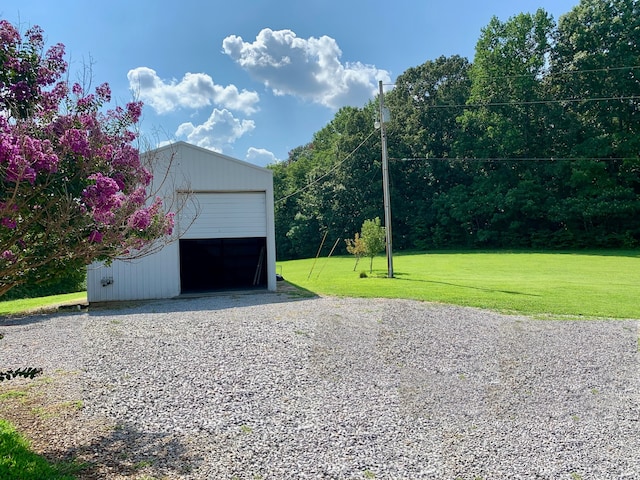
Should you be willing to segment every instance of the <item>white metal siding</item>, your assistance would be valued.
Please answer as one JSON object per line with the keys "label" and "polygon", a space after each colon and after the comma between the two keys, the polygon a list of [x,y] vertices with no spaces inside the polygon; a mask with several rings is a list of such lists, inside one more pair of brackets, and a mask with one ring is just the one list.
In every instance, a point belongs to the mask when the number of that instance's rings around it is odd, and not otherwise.
{"label": "white metal siding", "polygon": [[[87,268],[87,280],[88,302],[93,302],[169,298],[176,296],[180,293],[178,252],[178,244],[175,242],[165,246],[161,251],[133,261],[114,261],[108,266],[100,262],[94,263]],[[111,279],[111,284],[103,286],[101,281]]]}
{"label": "white metal siding", "polygon": [[181,238],[188,239],[267,237],[266,192],[247,192],[219,193],[193,193],[180,216],[179,227],[183,234]]}

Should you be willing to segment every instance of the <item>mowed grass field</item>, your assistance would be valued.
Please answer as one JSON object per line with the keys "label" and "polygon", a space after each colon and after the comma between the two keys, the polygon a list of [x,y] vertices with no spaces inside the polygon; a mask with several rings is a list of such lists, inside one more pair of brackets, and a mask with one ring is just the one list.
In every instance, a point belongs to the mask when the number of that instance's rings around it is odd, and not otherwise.
{"label": "mowed grass field", "polygon": [[[402,298],[484,308],[507,313],[521,313],[526,315],[640,319],[640,250],[618,251],[557,252],[472,252],[398,253],[393,255],[394,278],[387,278],[387,262],[384,255],[374,258],[373,273],[369,274],[369,258],[362,258],[354,272],[355,257],[350,256],[299,260],[278,262],[277,270],[288,282],[317,294],[360,297]],[[367,278],[360,278],[360,272],[367,272]]]}
{"label": "mowed grass field", "polygon": [[45,297],[22,299],[0,302],[0,316],[5,315],[13,315],[35,313],[53,309],[58,306],[79,303],[86,303],[87,299],[86,292],[77,292],[75,293],[64,294]]}

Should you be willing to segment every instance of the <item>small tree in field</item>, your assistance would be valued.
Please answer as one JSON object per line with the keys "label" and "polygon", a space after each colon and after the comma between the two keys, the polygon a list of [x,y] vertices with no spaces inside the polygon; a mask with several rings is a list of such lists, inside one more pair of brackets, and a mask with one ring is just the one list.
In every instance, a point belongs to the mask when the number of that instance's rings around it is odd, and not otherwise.
{"label": "small tree in field", "polygon": [[365,254],[365,247],[363,241],[358,232],[356,232],[354,238],[355,239],[345,239],[347,252],[355,256],[356,260],[353,271],[355,271],[359,262],[360,258]]}
{"label": "small tree in field", "polygon": [[134,128],[140,118],[142,103],[135,102],[110,110],[104,110],[112,95],[106,82],[90,92],[78,84],[71,85],[63,78],[67,68],[62,43],[45,50],[42,30],[37,26],[28,30],[23,38],[15,27],[5,20],[0,20],[0,297],[16,285],[41,282],[64,274],[65,269],[76,268],[95,260],[108,260],[135,252],[140,256],[157,239],[172,233],[173,213],[165,214],[160,199],[152,199],[147,191],[152,179],[149,169],[142,165],[135,143],[137,136]]}
{"label": "small tree in field", "polygon": [[370,258],[370,273],[372,273],[372,268],[373,258],[385,249],[386,241],[385,232],[385,228],[381,226],[381,222],[379,216],[372,220],[365,220],[361,228],[361,237],[363,245],[364,255]]}

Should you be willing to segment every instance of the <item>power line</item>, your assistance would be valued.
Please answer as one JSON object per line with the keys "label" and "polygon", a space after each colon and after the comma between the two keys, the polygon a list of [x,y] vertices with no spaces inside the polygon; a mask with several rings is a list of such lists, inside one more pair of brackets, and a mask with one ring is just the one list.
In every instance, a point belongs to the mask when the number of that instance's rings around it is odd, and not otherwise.
{"label": "power line", "polygon": [[484,158],[468,157],[412,157],[408,158],[390,158],[390,160],[398,162],[427,161],[445,161],[468,162],[495,162],[540,161],[618,161],[631,159],[634,157],[564,157],[560,158],[556,157],[488,157]]}
{"label": "power line", "polygon": [[415,107],[428,109],[453,108],[477,108],[499,106],[510,106],[533,105],[571,103],[609,101],[640,100],[640,95],[631,95],[629,96],[616,96],[606,97],[584,98],[556,99],[525,101],[492,102],[486,103],[464,104],[447,104],[419,105]]}
{"label": "power line", "polygon": [[634,66],[605,67],[590,69],[557,71],[557,72],[549,70],[543,72],[539,74],[535,73],[519,74],[498,76],[484,75],[477,75],[476,78],[494,80],[526,78],[536,78],[540,77],[544,78],[549,77],[556,77],[589,73],[607,73],[624,70],[633,70],[640,69],[640,66]]}
{"label": "power line", "polygon": [[[563,103],[571,103],[609,101],[640,100],[640,96],[636,95],[621,95],[619,96],[612,95],[600,97],[586,98],[551,99],[527,101],[515,101],[465,104],[448,104],[422,105],[421,108],[479,108],[493,106],[512,106]],[[608,67],[578,70],[569,70],[557,72],[546,72],[542,76],[555,77],[593,73],[607,73],[624,70],[640,70],[640,65]],[[534,78],[539,77],[539,74],[533,73],[522,74],[498,76],[484,75],[480,75],[475,78],[485,80],[498,80],[524,78]],[[399,87],[398,83],[385,84],[385,85]]]}
{"label": "power line", "polygon": [[335,164],[333,167],[326,172],[309,183],[299,189],[298,190],[279,199],[275,200],[275,204],[286,200],[306,190],[326,177],[341,166],[343,164],[352,156],[372,137],[376,130],[374,129],[362,142],[343,159]]}
{"label": "power line", "polygon": [[[494,76],[486,74],[476,75],[476,78],[486,80],[497,80],[510,79],[525,78],[554,77],[583,74],[588,73],[607,73],[624,70],[636,70],[640,69],[640,65],[634,65],[630,66],[606,67],[590,69],[583,69],[559,71],[557,72],[547,70],[547,71],[540,73],[531,73]],[[385,86],[398,86],[397,82],[395,83],[386,83]],[[417,82],[407,82],[412,84]]]}

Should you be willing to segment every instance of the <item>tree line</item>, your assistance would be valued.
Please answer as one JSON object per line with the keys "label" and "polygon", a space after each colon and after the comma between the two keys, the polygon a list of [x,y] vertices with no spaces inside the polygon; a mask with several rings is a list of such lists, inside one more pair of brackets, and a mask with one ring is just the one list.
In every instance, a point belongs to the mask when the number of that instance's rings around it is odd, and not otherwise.
{"label": "tree line", "polygon": [[[640,6],[636,0],[584,0],[556,22],[547,12],[523,13],[502,22],[494,17],[480,33],[473,61],[457,56],[436,58],[402,73],[384,99],[392,117],[386,125],[390,181],[394,249],[493,248],[538,248],[553,249],[637,247],[640,240]],[[340,109],[329,124],[314,134],[311,143],[293,149],[286,160],[270,166],[274,173],[276,240],[279,259],[312,257],[326,232],[329,238],[351,238],[365,220],[383,216],[380,133],[373,126],[379,115],[377,98],[361,108],[347,107]]]}

